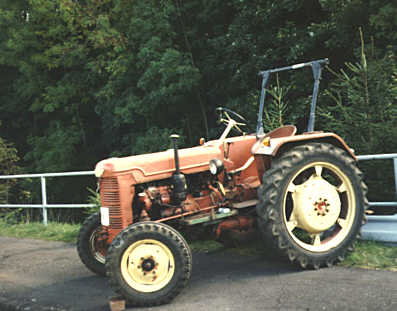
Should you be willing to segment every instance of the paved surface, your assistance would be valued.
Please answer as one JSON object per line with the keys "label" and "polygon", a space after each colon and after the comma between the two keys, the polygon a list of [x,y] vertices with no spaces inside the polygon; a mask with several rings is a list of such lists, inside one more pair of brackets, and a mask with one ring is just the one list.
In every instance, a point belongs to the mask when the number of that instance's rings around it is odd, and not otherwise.
{"label": "paved surface", "polygon": [[[281,263],[269,257],[244,257],[227,253],[214,253],[212,254],[194,254],[193,275],[187,288],[170,304],[154,308],[147,308],[142,310],[176,311],[203,310],[231,311],[238,310],[367,310],[397,310],[397,272],[371,271],[357,269],[333,268],[316,271],[301,271],[286,263]],[[0,311],[22,310],[31,311],[45,310],[64,311],[109,311],[108,300],[114,293],[108,288],[106,279],[97,276],[88,271],[80,262],[74,245],[64,243],[0,237]],[[127,310],[141,310],[131,308]]]}

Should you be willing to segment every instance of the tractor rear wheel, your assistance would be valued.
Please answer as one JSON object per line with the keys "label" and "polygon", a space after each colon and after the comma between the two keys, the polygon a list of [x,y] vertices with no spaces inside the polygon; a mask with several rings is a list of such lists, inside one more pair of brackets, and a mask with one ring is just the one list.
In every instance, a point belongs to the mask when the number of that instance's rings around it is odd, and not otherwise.
{"label": "tractor rear wheel", "polygon": [[258,192],[260,202],[257,207],[258,219],[258,224],[265,238],[265,242],[270,244],[284,255],[288,256],[291,261],[297,261],[302,268],[318,268],[325,265],[330,266],[344,259],[346,252],[353,250],[353,243],[360,234],[361,227],[365,220],[365,210],[368,204],[365,194],[367,189],[362,180],[362,174],[357,167],[354,160],[343,150],[330,144],[322,143],[310,143],[295,147],[271,162],[271,168],[263,175],[263,183]]}
{"label": "tractor rear wheel", "polygon": [[101,231],[102,227],[99,213],[95,213],[88,217],[84,222],[79,232],[77,246],[78,253],[81,260],[85,265],[89,269],[93,272],[99,275],[104,276],[106,275],[105,262],[105,258],[107,249],[106,240],[102,235]]}
{"label": "tractor rear wheel", "polygon": [[144,307],[164,304],[172,300],[185,286],[190,277],[192,266],[192,257],[190,249],[183,237],[175,230],[171,227],[162,223],[146,222],[142,222],[131,225],[116,236],[109,248],[106,260],[106,266],[107,272],[111,286],[120,294],[128,300],[131,305]]}

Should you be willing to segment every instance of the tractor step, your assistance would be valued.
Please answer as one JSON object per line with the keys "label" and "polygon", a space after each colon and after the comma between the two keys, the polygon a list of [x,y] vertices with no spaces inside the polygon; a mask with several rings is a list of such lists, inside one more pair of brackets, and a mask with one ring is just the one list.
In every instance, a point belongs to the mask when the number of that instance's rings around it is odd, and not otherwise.
{"label": "tractor step", "polygon": [[192,216],[187,217],[182,220],[182,223],[186,225],[194,225],[211,221],[217,220],[228,217],[233,216],[238,214],[238,210],[231,210],[227,212],[217,213],[212,213],[200,214]]}
{"label": "tractor step", "polygon": [[255,206],[259,203],[259,200],[253,199],[254,200],[249,200],[237,203],[234,203],[233,202],[232,207],[235,208],[239,209],[248,207]]}

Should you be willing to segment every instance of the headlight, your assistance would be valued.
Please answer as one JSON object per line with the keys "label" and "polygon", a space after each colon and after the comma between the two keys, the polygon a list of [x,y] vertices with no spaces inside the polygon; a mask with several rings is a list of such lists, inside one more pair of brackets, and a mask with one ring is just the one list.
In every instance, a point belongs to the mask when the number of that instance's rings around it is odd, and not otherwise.
{"label": "headlight", "polygon": [[99,178],[103,175],[104,171],[104,168],[102,164],[98,164],[96,167],[94,173],[95,171],[95,175],[98,179]]}
{"label": "headlight", "polygon": [[217,175],[223,171],[224,167],[223,162],[221,160],[217,159],[211,159],[209,163],[209,169],[212,175]]}

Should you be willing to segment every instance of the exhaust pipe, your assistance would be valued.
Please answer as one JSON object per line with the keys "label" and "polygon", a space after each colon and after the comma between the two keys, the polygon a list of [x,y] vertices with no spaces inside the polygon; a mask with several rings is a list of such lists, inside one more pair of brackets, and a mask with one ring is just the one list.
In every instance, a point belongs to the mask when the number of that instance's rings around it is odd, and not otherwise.
{"label": "exhaust pipe", "polygon": [[186,200],[187,194],[187,188],[186,179],[184,175],[185,174],[180,173],[179,157],[178,150],[177,141],[180,135],[174,134],[169,137],[173,140],[174,157],[175,165],[175,172],[172,177],[173,193],[173,198],[176,204],[180,204],[182,202]]}

